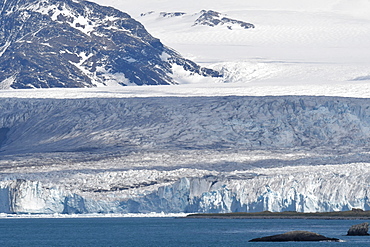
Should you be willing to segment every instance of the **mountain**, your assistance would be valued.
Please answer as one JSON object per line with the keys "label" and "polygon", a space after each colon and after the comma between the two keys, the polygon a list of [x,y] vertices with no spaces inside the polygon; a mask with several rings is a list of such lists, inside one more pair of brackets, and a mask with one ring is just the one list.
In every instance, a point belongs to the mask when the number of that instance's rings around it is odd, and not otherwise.
{"label": "mountain", "polygon": [[195,25],[202,25],[209,26],[213,27],[223,25],[227,26],[228,29],[232,30],[234,25],[235,26],[240,27],[244,29],[254,28],[255,27],[253,24],[229,18],[225,16],[222,16],[222,14],[218,12],[210,10],[206,11],[207,10],[201,10],[200,15],[196,20],[194,24]]}
{"label": "mountain", "polygon": [[[307,3],[299,3],[289,0],[274,2],[270,0],[258,1],[210,1],[206,0],[172,4],[170,0],[164,0],[159,4],[154,4],[146,0],[138,0],[138,5],[131,5],[127,7],[127,11],[143,24],[149,32],[159,38],[164,43],[189,57],[194,61],[223,72],[225,82],[240,83],[257,86],[261,84],[279,86],[283,85],[332,84],[352,84],[369,81],[369,66],[368,59],[370,55],[369,42],[370,34],[369,9],[364,1],[352,1],[345,4],[345,0],[311,1]],[[252,24],[256,27],[245,29],[239,25],[221,22],[225,18]],[[124,9],[126,0],[119,1],[109,0],[93,0],[110,4]],[[350,12],[356,9],[358,13],[367,12],[366,19],[361,15],[352,16]],[[187,13],[180,16],[160,16],[160,13]],[[193,25],[198,17],[204,25]],[[154,14],[142,16],[140,13],[152,12]],[[346,8],[349,12],[340,10]]]}
{"label": "mountain", "polygon": [[[219,26],[223,26],[230,30],[236,28],[247,29],[256,27],[253,24],[238,20],[230,18],[223,14],[212,10],[203,10],[198,13],[194,14],[188,14],[184,12],[160,12],[158,17],[162,18],[187,17],[191,17],[188,19],[194,19],[192,26],[196,26],[199,25],[212,27]],[[151,15],[155,15],[156,13],[154,10],[149,12],[140,14],[140,17],[143,17]]]}
{"label": "mountain", "polygon": [[0,25],[0,70],[3,71],[0,76],[0,82],[1,88],[12,88],[93,87],[103,85],[161,85],[176,84],[173,75],[173,66],[179,66],[190,74],[198,74],[202,76],[221,77],[219,73],[210,69],[202,68],[193,62],[184,58],[173,50],[165,46],[157,39],[150,35],[142,25],[127,14],[111,7],[106,7],[87,1],[63,0],[1,0],[0,5],[1,10]]}
{"label": "mountain", "polygon": [[158,1],[138,0],[133,4],[129,4],[130,0],[92,0],[100,4],[114,6],[119,9],[125,8],[127,12],[133,15],[139,14],[146,11],[164,11],[164,9],[172,12],[180,10],[188,12],[198,11],[202,9],[216,9],[223,12],[227,11],[246,10],[281,11],[292,11],[327,12],[334,12],[344,14],[352,17],[369,19],[369,12],[370,2],[362,0],[355,0],[351,1],[347,0],[328,0],[324,1],[320,0],[314,0],[307,2],[299,2],[292,0],[283,0],[278,2],[271,0],[251,0],[247,1],[233,0],[226,1],[220,0],[191,0],[184,2],[175,2],[172,0],[161,0],[159,5]]}

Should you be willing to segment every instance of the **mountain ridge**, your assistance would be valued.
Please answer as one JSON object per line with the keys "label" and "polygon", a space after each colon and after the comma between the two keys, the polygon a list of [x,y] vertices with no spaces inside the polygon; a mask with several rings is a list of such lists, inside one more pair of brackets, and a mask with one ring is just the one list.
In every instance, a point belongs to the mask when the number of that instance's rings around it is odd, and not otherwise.
{"label": "mountain ridge", "polygon": [[0,34],[0,69],[5,72],[0,75],[0,83],[2,87],[21,88],[78,87],[90,87],[112,85],[163,85],[176,84],[173,75],[172,67],[177,64],[184,70],[192,74],[198,74],[202,76],[218,77],[222,75],[214,70],[203,68],[191,61],[184,58],[174,50],[163,45],[160,40],[150,35],[143,26],[129,15],[111,7],[101,6],[95,3],[87,1],[57,0],[35,0],[31,1],[15,0],[2,1],[0,24],[2,28]]}
{"label": "mountain ridge", "polygon": [[171,18],[184,17],[191,17],[194,19],[192,27],[199,26],[206,26],[210,27],[223,26],[227,27],[227,29],[232,30],[235,28],[240,29],[246,29],[255,28],[255,25],[248,23],[244,21],[233,19],[222,13],[212,10],[201,10],[199,13],[191,14],[184,12],[160,12],[158,13],[154,11],[150,11],[145,13],[141,13],[139,17],[144,17],[152,15],[156,15],[160,18],[165,18],[167,19]]}

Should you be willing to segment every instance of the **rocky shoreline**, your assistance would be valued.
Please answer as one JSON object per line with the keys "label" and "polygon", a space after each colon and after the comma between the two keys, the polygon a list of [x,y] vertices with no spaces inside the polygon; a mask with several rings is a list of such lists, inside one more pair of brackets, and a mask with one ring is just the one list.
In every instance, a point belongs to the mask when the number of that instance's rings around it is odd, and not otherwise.
{"label": "rocky shoreline", "polygon": [[354,210],[349,211],[331,212],[304,213],[291,211],[287,212],[271,212],[267,211],[254,213],[226,213],[204,214],[190,214],[185,217],[188,218],[198,218],[221,219],[324,219],[333,220],[331,219],[340,220],[370,220],[370,211]]}
{"label": "rocky shoreline", "polygon": [[314,219],[333,220],[370,220],[370,217],[323,217],[319,216],[315,217],[299,216],[253,216],[190,216],[192,217],[187,216],[184,218],[193,218],[212,219]]}

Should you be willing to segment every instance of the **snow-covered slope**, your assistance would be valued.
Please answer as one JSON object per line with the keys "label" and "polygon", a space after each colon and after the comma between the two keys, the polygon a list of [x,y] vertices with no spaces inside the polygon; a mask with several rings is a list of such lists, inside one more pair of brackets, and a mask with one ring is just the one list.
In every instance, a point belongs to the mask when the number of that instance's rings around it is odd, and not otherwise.
{"label": "snow-covered slope", "polygon": [[[370,5],[368,1],[357,0],[353,1],[337,0],[300,2],[288,0],[276,2],[268,0],[260,1],[192,1],[184,3],[169,1],[154,1],[140,0],[134,5],[130,5],[125,1],[103,0],[94,0],[101,3],[115,6],[130,13],[138,20],[156,37],[160,38],[163,43],[172,47],[197,62],[213,66],[221,70],[227,75],[226,82],[241,82],[257,85],[263,84],[274,85],[316,84],[345,82],[350,83],[354,80],[361,80],[365,83],[369,81],[369,65],[370,49],[368,40],[370,40]],[[194,20],[201,10],[211,10],[219,12],[230,18],[254,24],[255,28],[251,29],[238,29],[228,30],[224,25],[212,28],[204,26],[194,26]],[[175,12],[186,13],[180,16],[159,16],[160,12],[171,13]],[[152,15],[140,15],[154,10]]]}
{"label": "snow-covered slope", "polygon": [[284,10],[295,11],[299,10],[304,11],[312,11],[316,12],[325,11],[335,12],[358,17],[369,18],[368,14],[370,3],[365,0],[327,0],[323,1],[319,0],[314,0],[307,2],[299,2],[292,0],[282,0],[278,2],[270,0],[251,0],[247,1],[231,0],[227,1],[215,0],[191,0],[183,2],[168,0],[156,0],[152,1],[144,0],[139,0],[135,2],[137,4],[132,4],[127,0],[95,0],[93,1],[104,5],[115,6],[116,8],[123,9],[132,14],[139,14],[145,11],[150,11],[148,10],[156,11],[163,10],[163,7],[172,12],[182,9],[185,11],[192,11],[200,9],[215,9],[219,8],[220,11],[236,10],[241,9],[252,9],[275,10]]}
{"label": "snow-covered slope", "polygon": [[301,12],[251,10],[251,11],[228,12],[229,16],[255,24],[255,29],[239,30],[227,30],[219,28],[191,27],[190,22],[186,28],[170,23],[171,19],[153,21],[148,17],[138,18],[155,36],[160,38],[166,44],[170,45],[195,61],[213,65],[216,69],[221,69],[228,77],[227,82],[249,82],[257,85],[262,83],[275,85],[332,82],[345,81],[349,83],[353,80],[360,79],[368,80],[369,72],[368,68],[369,46],[370,21],[354,19],[336,14]]}

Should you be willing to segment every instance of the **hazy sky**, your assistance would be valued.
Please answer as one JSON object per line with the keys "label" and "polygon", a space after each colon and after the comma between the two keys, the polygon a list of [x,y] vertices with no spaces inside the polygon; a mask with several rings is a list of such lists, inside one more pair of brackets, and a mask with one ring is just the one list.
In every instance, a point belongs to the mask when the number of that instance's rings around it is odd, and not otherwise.
{"label": "hazy sky", "polygon": [[197,12],[203,9],[208,9],[224,11],[243,9],[267,9],[316,11],[333,11],[352,15],[353,16],[369,18],[370,20],[370,0],[303,0],[299,1],[295,0],[282,0],[278,1],[274,0],[246,0],[242,1],[238,0],[230,0],[226,1],[222,0],[189,0],[185,1],[173,0],[137,0],[133,1],[129,0],[90,0],[100,4],[113,6],[134,16],[143,12],[147,12],[152,10],[157,11],[176,11]]}

